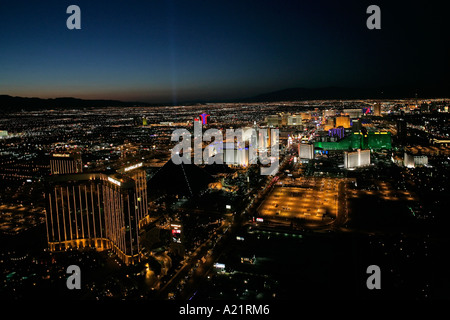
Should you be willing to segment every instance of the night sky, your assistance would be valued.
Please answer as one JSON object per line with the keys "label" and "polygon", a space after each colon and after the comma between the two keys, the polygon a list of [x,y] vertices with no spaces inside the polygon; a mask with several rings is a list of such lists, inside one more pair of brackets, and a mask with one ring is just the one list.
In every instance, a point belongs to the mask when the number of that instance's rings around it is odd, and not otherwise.
{"label": "night sky", "polygon": [[[438,2],[384,1],[197,1],[94,1],[73,0],[44,1],[0,0],[0,94],[42,98],[71,96],[80,98],[117,99],[129,101],[172,102],[194,99],[226,99],[252,96],[261,93],[294,87],[310,88],[331,86],[352,87],[368,87],[390,85],[441,85],[448,80],[450,60],[448,23],[447,13]],[[81,10],[81,30],[66,29],[67,6],[77,4]],[[381,9],[381,30],[367,30],[367,6],[377,4]]]}

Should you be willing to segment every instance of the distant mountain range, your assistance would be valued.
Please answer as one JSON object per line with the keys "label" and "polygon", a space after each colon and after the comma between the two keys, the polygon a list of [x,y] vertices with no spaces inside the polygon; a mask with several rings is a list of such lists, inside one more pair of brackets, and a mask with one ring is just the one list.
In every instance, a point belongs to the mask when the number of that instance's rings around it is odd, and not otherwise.
{"label": "distant mountain range", "polygon": [[242,100],[250,102],[261,102],[305,100],[348,99],[392,99],[415,98],[417,93],[417,99],[426,98],[450,98],[450,84],[445,86],[421,88],[403,87],[397,86],[373,88],[355,88],[333,87],[315,88],[311,89],[307,88],[291,88],[262,94]]}
{"label": "distant mountain range", "polygon": [[[288,101],[300,100],[355,99],[392,99],[415,98],[417,93],[417,99],[430,98],[450,98],[450,84],[447,85],[423,87],[419,88],[395,86],[372,88],[348,88],[342,87],[306,88],[291,88],[262,94],[252,97],[229,101],[230,102],[265,102]],[[141,102],[127,102],[115,100],[87,100],[69,97],[48,99],[35,98],[15,97],[7,95],[0,95],[0,113],[5,113],[23,110],[62,109],[101,107],[115,106],[119,107],[136,106],[155,106],[156,104]],[[183,105],[186,102],[178,102]],[[188,103],[193,104],[195,100]]]}
{"label": "distant mountain range", "polygon": [[96,107],[119,106],[133,106],[137,105],[146,106],[152,104],[139,102],[126,102],[114,100],[87,100],[69,97],[55,98],[45,99],[37,98],[15,97],[7,95],[0,95],[0,113],[14,112],[16,111],[25,110],[58,109],[85,108]]}

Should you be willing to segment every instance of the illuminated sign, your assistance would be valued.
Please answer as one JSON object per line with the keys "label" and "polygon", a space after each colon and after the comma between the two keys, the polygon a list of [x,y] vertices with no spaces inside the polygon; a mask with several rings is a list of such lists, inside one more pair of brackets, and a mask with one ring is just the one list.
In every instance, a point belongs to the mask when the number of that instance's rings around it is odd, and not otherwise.
{"label": "illuminated sign", "polygon": [[56,157],[70,157],[70,154],[54,154],[51,156]]}
{"label": "illuminated sign", "polygon": [[136,164],[125,168],[124,170],[125,172],[138,168],[143,166],[143,165],[142,161],[141,163]]}
{"label": "illuminated sign", "polygon": [[108,181],[109,181],[119,186],[121,186],[121,182],[110,177],[108,177]]}
{"label": "illuminated sign", "polygon": [[263,222],[264,221],[263,218],[256,218],[256,221],[259,222]]}
{"label": "illuminated sign", "polygon": [[172,237],[172,241],[176,243],[181,243],[181,234],[182,232],[181,227],[183,226],[176,224],[171,224],[172,230],[171,229]]}
{"label": "illuminated sign", "polygon": [[[198,116],[200,116],[202,120],[202,124],[207,124],[207,117],[211,116],[210,115],[205,113],[203,113]],[[197,119],[195,119],[195,121],[200,121]]]}

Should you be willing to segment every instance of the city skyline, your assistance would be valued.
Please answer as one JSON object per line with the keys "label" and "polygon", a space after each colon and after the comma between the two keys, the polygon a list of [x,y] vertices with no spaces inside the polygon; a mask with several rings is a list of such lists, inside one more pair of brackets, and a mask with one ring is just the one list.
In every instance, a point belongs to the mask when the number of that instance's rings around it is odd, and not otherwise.
{"label": "city skyline", "polygon": [[[257,302],[267,298],[270,311],[279,299],[334,299],[338,293],[342,299],[439,299],[447,297],[445,264],[441,263],[448,241],[447,225],[449,154],[448,101],[441,99],[369,100],[325,100],[261,103],[217,103],[182,106],[155,106],[60,109],[43,109],[6,113],[1,120],[1,154],[0,230],[3,285],[0,289],[1,297],[22,298],[104,300],[119,299],[152,301],[165,299],[204,301],[245,298]],[[262,164],[251,164],[250,149],[226,164],[176,164],[170,156],[178,141],[171,141],[175,128],[185,128],[190,132],[202,113],[210,115],[203,131],[215,129],[225,133],[230,127],[279,129],[279,139],[262,139],[257,143],[258,153],[279,147],[279,168],[271,175],[261,175]],[[82,273],[80,285],[68,286],[66,270],[77,270]],[[366,273],[374,268],[381,271],[381,288],[365,283],[373,277]],[[201,148],[206,152],[208,142],[204,141]],[[237,138],[234,152],[240,150]]]}
{"label": "city skyline", "polygon": [[369,30],[366,26],[368,3],[348,1],[339,4],[331,2],[277,4],[268,0],[256,4],[233,1],[224,3],[199,3],[172,1],[145,4],[132,2],[125,5],[118,1],[103,4],[84,1],[76,1],[81,10],[81,30],[69,30],[66,26],[68,1],[47,1],[43,3],[24,3],[18,1],[2,5],[0,24],[3,47],[0,53],[0,93],[15,96],[50,98],[71,96],[84,99],[105,99],[159,103],[164,102],[175,104],[180,101],[238,99],[293,87],[314,88],[335,86],[346,87],[377,87],[387,85],[404,85],[416,87],[446,86],[448,47],[444,30],[445,23],[443,11],[431,3],[378,3],[381,9],[381,30]]}

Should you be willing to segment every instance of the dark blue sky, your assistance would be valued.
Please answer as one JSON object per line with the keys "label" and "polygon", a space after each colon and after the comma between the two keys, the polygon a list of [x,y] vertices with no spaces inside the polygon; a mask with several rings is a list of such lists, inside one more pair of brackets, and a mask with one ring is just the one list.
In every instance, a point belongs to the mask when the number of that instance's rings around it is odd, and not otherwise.
{"label": "dark blue sky", "polygon": [[[179,101],[193,99],[217,99],[246,97],[265,92],[294,87],[410,85],[427,85],[442,82],[448,74],[449,58],[447,25],[443,9],[428,2],[422,4],[404,1],[394,4],[364,1],[120,1],[71,0],[45,1],[0,1],[0,93],[21,96],[54,97],[68,96],[92,98],[149,101]],[[381,9],[382,30],[368,30],[366,26],[366,8],[371,4],[379,4]],[[74,3],[81,8],[81,30],[68,30],[66,8]]]}

